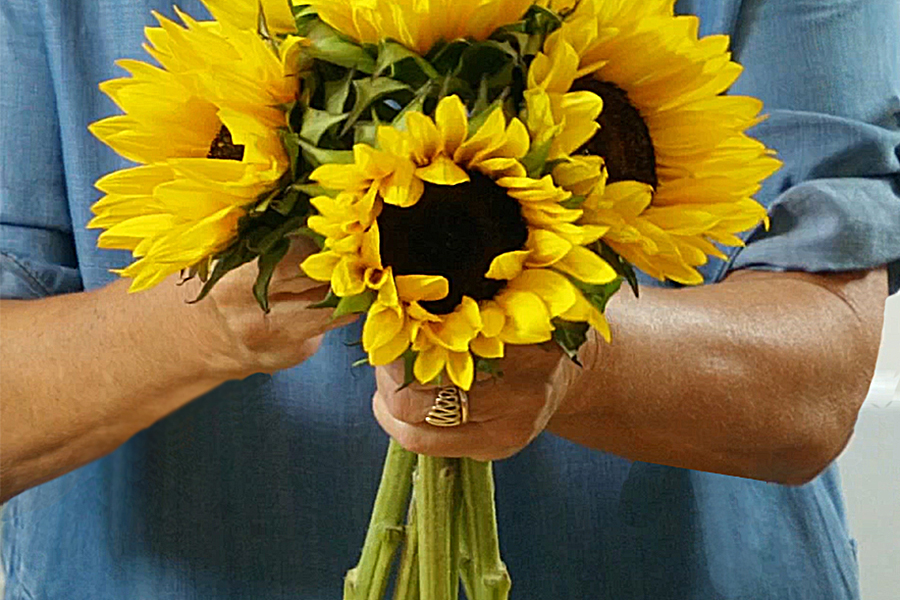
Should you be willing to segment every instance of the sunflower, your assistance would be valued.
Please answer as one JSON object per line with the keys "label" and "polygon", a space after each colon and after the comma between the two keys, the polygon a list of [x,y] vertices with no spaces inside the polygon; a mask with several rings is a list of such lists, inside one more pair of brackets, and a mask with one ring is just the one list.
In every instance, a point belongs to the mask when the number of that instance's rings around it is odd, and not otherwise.
{"label": "sunflower", "polygon": [[96,185],[105,195],[91,208],[96,215],[88,227],[107,229],[99,236],[99,247],[131,250],[136,261],[117,273],[133,279],[130,291],[146,290],[172,274],[197,264],[227,246],[237,232],[237,222],[259,195],[273,187],[291,165],[278,133],[285,125],[284,106],[296,99],[299,91],[298,75],[304,64],[301,38],[289,37],[275,50],[252,30],[235,28],[228,23],[198,22],[178,11],[185,28],[156,14],[160,27],[148,29],[148,51],[163,68],[128,59],[117,63],[132,76],[105,82],[100,87],[125,113],[91,124],[92,133],[122,156],[141,165],[102,177]]}
{"label": "sunflower", "polygon": [[449,42],[460,38],[485,39],[501,26],[517,22],[525,13],[534,0],[349,0],[342,2],[331,0],[310,0],[303,2],[294,0],[295,4],[310,4],[322,20],[344,34],[359,42],[376,44],[386,39],[392,39],[421,54],[425,55],[440,42]]}
{"label": "sunflower", "polygon": [[[753,98],[723,95],[741,73],[741,66],[731,60],[728,36],[698,37],[699,20],[693,16],[674,16],[674,0],[629,1],[582,0],[549,37],[530,67],[526,102],[527,120],[537,134],[555,131],[571,132],[557,148],[564,155],[552,174],[559,185],[586,198],[580,223],[608,226],[603,241],[632,264],[660,280],[667,278],[688,285],[704,281],[695,267],[705,264],[708,256],[727,258],[715,244],[743,246],[736,233],[750,229],[766,219],[766,210],[752,198],[763,180],[779,168],[781,164],[764,145],[743,133],[760,120],[761,102]],[[565,99],[578,92],[595,94],[603,99],[603,108],[589,137],[579,136],[584,119],[574,128],[557,114]]]}
{"label": "sunflower", "polygon": [[603,285],[618,278],[613,268],[587,247],[608,232],[606,226],[576,224],[584,211],[564,205],[573,195],[555,184],[549,175],[539,179],[529,177],[521,161],[530,150],[530,135],[522,120],[507,118],[499,107],[469,120],[465,106],[456,95],[440,100],[432,117],[413,111],[406,113],[404,129],[382,126],[377,131],[378,148],[357,143],[352,164],[321,165],[310,177],[336,194],[312,199],[319,214],[309,219],[309,227],[326,238],[324,250],[306,259],[301,267],[312,279],[330,282],[337,297],[373,296],[361,341],[372,365],[389,364],[411,348],[416,354],[413,373],[422,384],[434,380],[443,370],[458,387],[468,389],[474,379],[474,356],[491,359],[503,357],[505,344],[535,344],[551,340],[555,318],[589,322],[607,336],[609,331],[601,313],[584,298],[577,285]]}
{"label": "sunflower", "polygon": [[291,7],[290,0],[202,0],[216,21],[229,24],[235,27],[257,31],[262,21],[271,34],[288,34],[296,31],[296,25]]}

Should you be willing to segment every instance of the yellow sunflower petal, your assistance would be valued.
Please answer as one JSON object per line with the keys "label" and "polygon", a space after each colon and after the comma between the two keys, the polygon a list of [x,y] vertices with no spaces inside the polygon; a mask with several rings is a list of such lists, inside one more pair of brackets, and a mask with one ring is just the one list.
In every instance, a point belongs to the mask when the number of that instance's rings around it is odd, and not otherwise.
{"label": "yellow sunflower petal", "polygon": [[344,257],[336,264],[331,280],[335,295],[342,297],[354,296],[363,293],[366,289],[365,274],[365,266],[359,261],[351,257]]}
{"label": "yellow sunflower petal", "polygon": [[545,304],[538,295],[527,291],[507,290],[497,296],[496,301],[504,310],[508,318],[499,336],[502,341],[515,344],[532,344],[545,342],[552,338],[553,329],[550,314]]}
{"label": "yellow sunflower petal", "polygon": [[419,179],[433,184],[440,185],[451,186],[470,181],[469,175],[448,157],[443,155],[439,155],[429,165],[416,169],[415,174]]}
{"label": "yellow sunflower petal", "polygon": [[402,330],[387,343],[375,349],[368,353],[370,364],[374,366],[383,366],[391,363],[398,359],[409,347],[411,342],[410,337],[411,326],[408,320]]}
{"label": "yellow sunflower petal", "polygon": [[592,251],[580,246],[574,246],[564,258],[554,264],[554,267],[568,274],[585,283],[596,284],[605,284],[614,281],[618,276],[617,272],[604,260]]}
{"label": "yellow sunflower petal", "polygon": [[403,275],[395,277],[399,297],[408,302],[417,301],[433,301],[440,300],[446,297],[449,292],[449,283],[447,279],[441,276],[421,275]]}
{"label": "yellow sunflower petal", "polygon": [[484,276],[489,279],[504,280],[510,280],[518,276],[522,271],[527,260],[531,254],[530,250],[509,252],[496,256],[492,261],[489,270]]}
{"label": "yellow sunflower petal", "polygon": [[611,339],[611,335],[608,323],[604,315],[587,301],[579,290],[576,294],[576,302],[567,311],[559,316],[563,319],[575,322],[586,322],[601,334],[608,343]]}
{"label": "yellow sunflower petal", "polygon": [[425,164],[432,160],[441,149],[442,143],[442,137],[437,127],[432,119],[419,112],[411,111],[406,116],[406,126],[409,134],[408,138],[412,146],[413,158],[417,164]]}
{"label": "yellow sunflower petal", "polygon": [[501,331],[506,321],[506,315],[502,308],[495,302],[489,301],[480,307],[483,326],[481,333],[485,336],[490,337],[496,337]]}
{"label": "yellow sunflower petal", "polygon": [[446,366],[448,375],[453,383],[464,390],[468,391],[470,389],[474,379],[474,362],[471,354],[468,350],[464,352],[450,352],[448,358]]}
{"label": "yellow sunflower petal", "polygon": [[226,23],[244,29],[256,31],[259,25],[259,8],[262,7],[269,31],[274,34],[294,32],[296,28],[289,0],[202,0],[204,4],[218,21]]}
{"label": "yellow sunflower petal", "polygon": [[368,314],[363,328],[362,339],[363,349],[368,352],[385,345],[401,332],[404,324],[404,318],[387,307],[382,307],[374,305]]}
{"label": "yellow sunflower petal", "polygon": [[414,374],[417,380],[421,383],[426,384],[436,379],[443,369],[447,362],[448,352],[445,348],[437,345],[433,345],[420,351],[414,364]]}
{"label": "yellow sunflower petal", "polygon": [[448,156],[452,156],[465,140],[468,133],[468,121],[466,109],[459,97],[454,95],[443,98],[438,104],[435,113],[435,120],[443,141],[443,152]]}
{"label": "yellow sunflower petal", "polygon": [[331,0],[309,0],[321,19],[342,33],[360,42],[376,44],[386,39],[396,40],[424,56],[437,44],[462,38],[485,39],[501,26],[517,22],[526,12],[533,0],[466,0],[450,5],[414,2],[407,0],[350,0],[346,2],[335,2]]}
{"label": "yellow sunflower petal", "polygon": [[477,355],[484,358],[502,358],[504,355],[504,344],[498,337],[489,337],[479,334],[470,344],[471,350]]}
{"label": "yellow sunflower petal", "polygon": [[531,251],[526,263],[528,267],[547,267],[563,259],[572,248],[573,244],[563,237],[549,230],[541,229],[530,229],[526,247]]}
{"label": "yellow sunflower petal", "polygon": [[545,269],[526,269],[518,276],[507,284],[507,289],[524,291],[533,293],[540,297],[547,305],[551,317],[558,316],[568,310],[576,301],[577,290],[567,278],[555,272]]}

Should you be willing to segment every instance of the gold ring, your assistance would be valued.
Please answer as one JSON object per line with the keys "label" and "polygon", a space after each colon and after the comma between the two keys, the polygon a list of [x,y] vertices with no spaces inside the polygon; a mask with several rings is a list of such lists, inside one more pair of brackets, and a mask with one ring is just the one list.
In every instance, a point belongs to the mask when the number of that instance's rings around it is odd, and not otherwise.
{"label": "gold ring", "polygon": [[465,424],[468,420],[468,397],[465,391],[455,386],[440,388],[434,403],[425,419],[428,424],[439,427],[453,427]]}

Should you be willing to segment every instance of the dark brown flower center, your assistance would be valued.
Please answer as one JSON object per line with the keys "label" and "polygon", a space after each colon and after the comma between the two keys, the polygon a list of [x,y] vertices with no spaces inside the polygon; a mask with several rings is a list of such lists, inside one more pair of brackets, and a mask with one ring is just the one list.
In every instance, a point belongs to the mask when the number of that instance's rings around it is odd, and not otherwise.
{"label": "dark brown flower center", "polygon": [[599,81],[590,77],[585,77],[575,82],[573,89],[581,91],[586,90],[595,93],[603,99],[604,107],[598,121],[600,128],[593,138],[580,149],[580,153],[600,156],[604,158],[608,172],[608,183],[632,180],[649,184],[655,188],[658,184],[654,148],[648,127],[638,111],[631,103],[626,92],[613,84]]}
{"label": "dark brown flower center", "polygon": [[528,235],[527,223],[521,213],[520,205],[490,178],[479,173],[470,173],[471,181],[453,186],[443,186],[426,183],[424,192],[417,204],[409,208],[386,205],[378,218],[381,242],[380,247],[383,265],[392,267],[394,275],[441,275],[449,280],[449,295],[442,300],[423,303],[423,307],[435,314],[449,314],[467,296],[476,300],[486,300],[496,296],[506,282],[484,278],[495,256],[524,248]]}
{"label": "dark brown flower center", "polygon": [[223,125],[211,145],[207,158],[242,161],[244,154],[244,145],[234,145],[231,134],[227,127]]}

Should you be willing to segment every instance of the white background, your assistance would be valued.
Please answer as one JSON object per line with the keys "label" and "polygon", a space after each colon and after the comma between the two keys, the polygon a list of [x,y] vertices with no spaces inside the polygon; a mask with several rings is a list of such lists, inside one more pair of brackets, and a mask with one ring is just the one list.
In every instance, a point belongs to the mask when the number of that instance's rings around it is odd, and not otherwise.
{"label": "white background", "polygon": [[897,600],[900,596],[900,387],[900,293],[888,299],[881,348],[875,375],[867,398],[858,418],[855,434],[848,447],[838,461],[842,475],[851,530],[858,543],[862,589],[861,600]]}

